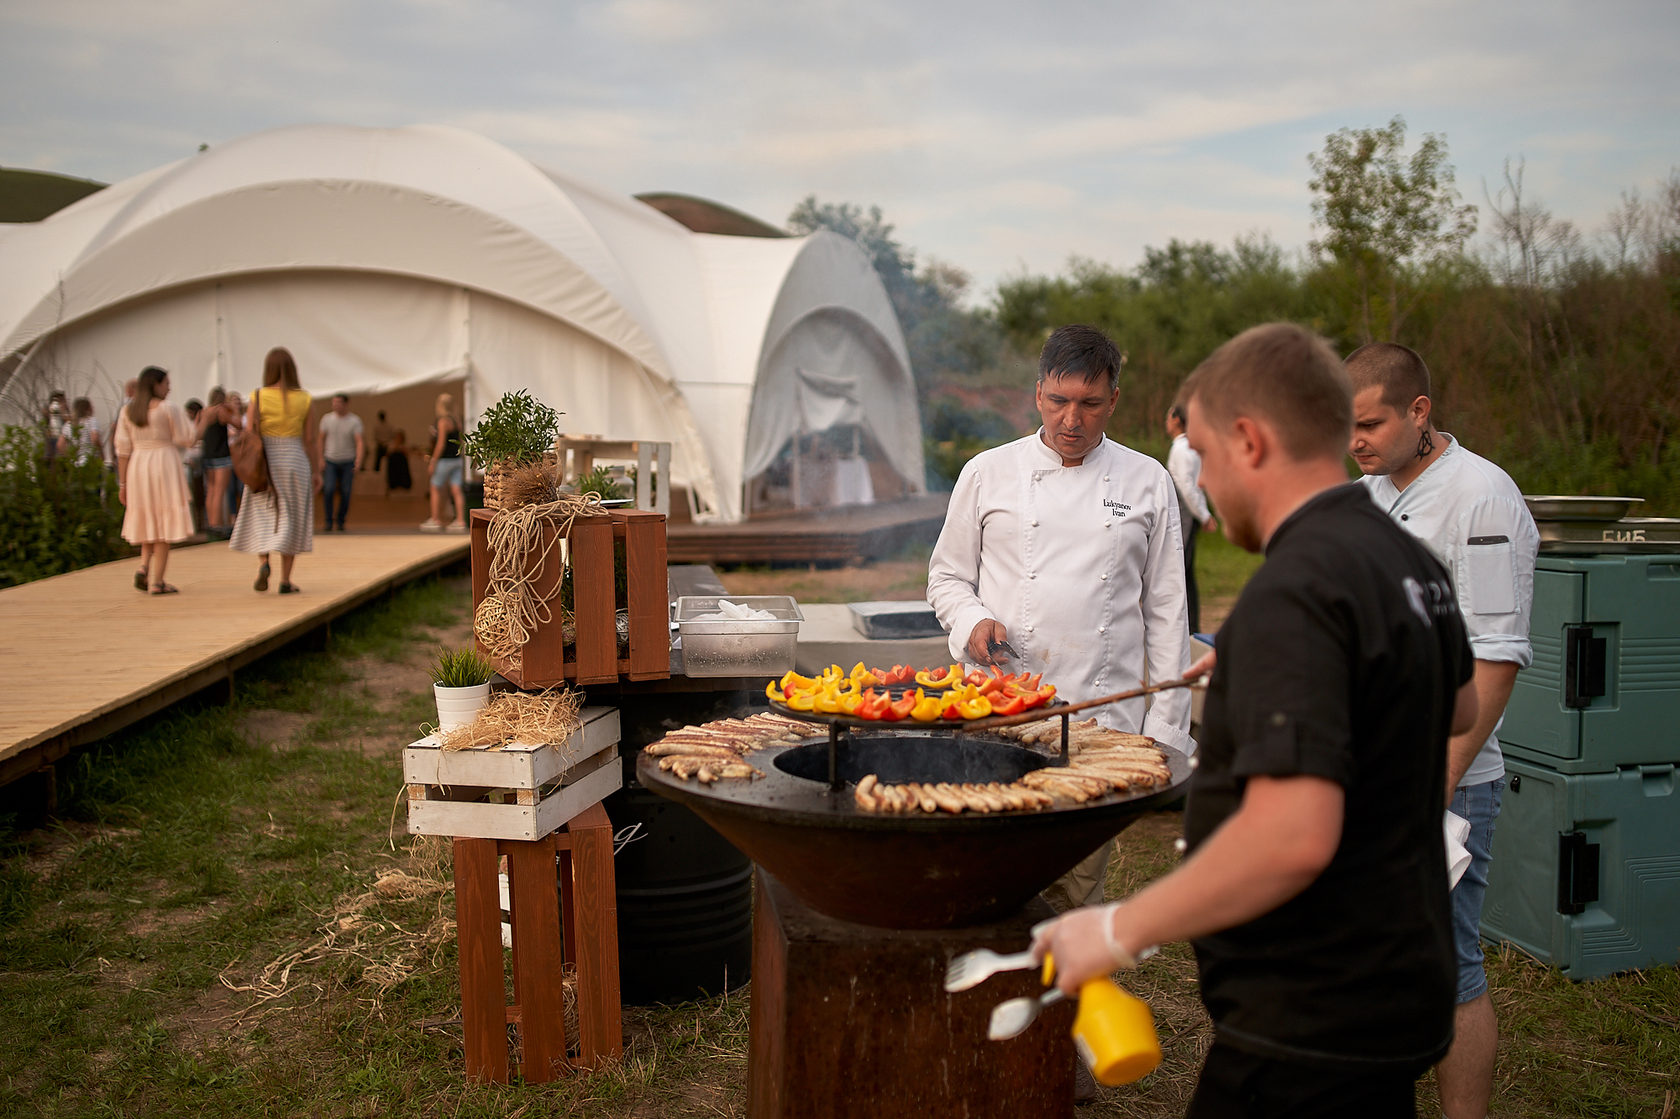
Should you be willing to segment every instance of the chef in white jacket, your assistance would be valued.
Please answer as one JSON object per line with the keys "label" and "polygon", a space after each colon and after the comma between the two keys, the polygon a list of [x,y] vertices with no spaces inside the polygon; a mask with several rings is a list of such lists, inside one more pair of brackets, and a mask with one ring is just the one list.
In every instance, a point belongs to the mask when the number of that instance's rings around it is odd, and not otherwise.
{"label": "chef in white jacket", "polygon": [[[928,599],[949,635],[952,656],[969,664],[1005,663],[995,644],[1006,640],[1019,654],[1008,669],[1043,673],[1062,699],[1076,701],[1137,687],[1147,676],[1158,681],[1181,676],[1188,665],[1188,625],[1177,494],[1169,474],[1156,460],[1106,438],[1103,431],[1117,403],[1120,354],[1103,333],[1087,326],[1065,326],[1052,333],[1041,354],[1035,398],[1044,425],[1035,434],[981,453],[967,464],[956,483],[940,537],[929,562]],[[1147,735],[1182,751],[1191,752],[1189,692],[1176,690],[1096,709],[1093,713],[1103,725]],[[1100,866],[1094,889],[1100,901]]]}

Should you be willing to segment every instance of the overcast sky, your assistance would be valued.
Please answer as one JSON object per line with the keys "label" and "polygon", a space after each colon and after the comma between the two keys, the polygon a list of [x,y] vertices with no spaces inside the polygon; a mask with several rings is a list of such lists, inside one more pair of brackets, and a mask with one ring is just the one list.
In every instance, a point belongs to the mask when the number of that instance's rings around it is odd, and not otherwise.
{"label": "overcast sky", "polygon": [[1265,232],[1292,250],[1311,238],[1308,156],[1338,127],[1375,127],[1403,114],[1413,141],[1423,132],[1444,133],[1465,199],[1482,206],[1508,159],[1526,159],[1526,194],[1594,234],[1627,189],[1649,193],[1680,164],[1680,0],[1461,0],[1451,3],[1112,3],[877,0],[609,0],[597,3],[523,0],[0,0],[0,163],[114,181],[245,134],[280,125],[320,122],[378,126],[441,122],[479,131],[534,161],[630,194],[661,189],[708,196],[780,225],[802,197],[880,205],[908,247],[966,269],[983,299],[999,278],[1017,272],[1059,273],[1074,254],[1130,268],[1146,245]]}

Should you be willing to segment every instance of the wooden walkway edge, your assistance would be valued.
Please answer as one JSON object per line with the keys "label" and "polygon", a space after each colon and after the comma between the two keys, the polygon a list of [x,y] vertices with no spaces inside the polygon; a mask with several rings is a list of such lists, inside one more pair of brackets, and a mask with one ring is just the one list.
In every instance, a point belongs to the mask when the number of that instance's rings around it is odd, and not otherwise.
{"label": "wooden walkway edge", "polygon": [[218,683],[231,690],[236,670],[317,630],[326,629],[334,619],[409,582],[468,560],[468,540],[460,535],[347,535],[316,536],[313,553],[299,556],[293,576],[303,593],[279,597],[277,562],[266,594],[252,590],[258,561],[218,542],[173,550],[166,576],[182,593],[155,597],[133,589],[134,561],[120,561],[0,590],[0,777],[0,786],[39,770],[89,743]]}

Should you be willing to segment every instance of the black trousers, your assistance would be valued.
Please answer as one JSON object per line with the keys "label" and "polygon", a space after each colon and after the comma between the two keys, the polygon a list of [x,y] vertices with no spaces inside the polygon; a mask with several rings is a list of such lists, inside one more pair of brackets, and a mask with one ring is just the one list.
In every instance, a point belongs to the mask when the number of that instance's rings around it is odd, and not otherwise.
{"label": "black trousers", "polygon": [[1415,1119],[1415,1081],[1428,1068],[1428,1063],[1374,1071],[1368,1068],[1355,1071],[1300,1065],[1258,1057],[1216,1041],[1206,1059],[1185,1119]]}

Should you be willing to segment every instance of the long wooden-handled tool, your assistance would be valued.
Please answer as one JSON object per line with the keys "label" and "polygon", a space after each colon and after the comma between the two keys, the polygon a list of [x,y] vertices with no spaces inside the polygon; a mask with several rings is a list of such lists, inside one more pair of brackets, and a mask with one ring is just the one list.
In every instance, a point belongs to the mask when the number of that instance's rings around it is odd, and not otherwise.
{"label": "long wooden-handled tool", "polygon": [[1194,676],[1163,682],[1061,706],[1036,708],[1020,714],[983,719],[965,724],[964,731],[980,731],[1018,725],[1066,715],[1092,708],[1168,690],[1196,686],[1205,680],[1205,676]]}

